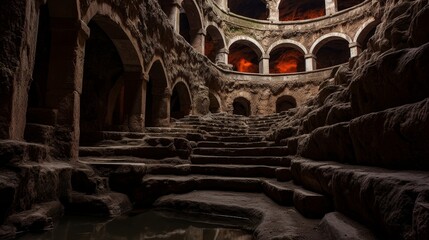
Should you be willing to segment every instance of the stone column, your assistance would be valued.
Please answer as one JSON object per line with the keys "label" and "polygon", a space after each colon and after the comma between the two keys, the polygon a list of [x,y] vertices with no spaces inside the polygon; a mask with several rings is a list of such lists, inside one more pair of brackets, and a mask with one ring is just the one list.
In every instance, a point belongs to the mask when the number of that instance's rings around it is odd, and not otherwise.
{"label": "stone column", "polygon": [[350,56],[351,58],[355,57],[359,54],[360,54],[362,50],[361,46],[357,43],[351,43],[349,44],[350,52]]}
{"label": "stone column", "polygon": [[80,130],[79,128],[80,114],[80,98],[82,91],[82,84],[84,64],[85,46],[86,41],[89,36],[90,30],[84,22],[73,19],[66,19],[51,19],[51,30],[52,34],[51,43],[51,50],[48,80],[47,95],[47,107],[58,110],[57,121],[57,136],[61,136],[61,139],[56,139],[56,143],[61,151],[61,157],[68,159],[77,159],[78,155],[78,150]]}
{"label": "stone column", "polygon": [[205,39],[206,33],[204,29],[192,29],[190,30],[191,40],[191,44],[197,51],[198,52],[204,55],[205,53]]}
{"label": "stone column", "polygon": [[269,15],[268,20],[273,22],[274,21],[279,21],[279,10],[277,6],[277,4],[268,4],[269,11]]}
{"label": "stone column", "polygon": [[265,55],[261,57],[259,63],[259,73],[265,74],[269,74],[269,56],[267,55]]}
{"label": "stone column", "polygon": [[325,0],[325,14],[327,15],[331,15],[337,12],[338,11],[337,8],[337,0]]}
{"label": "stone column", "polygon": [[219,50],[216,56],[216,64],[219,65],[219,64],[221,65],[226,64],[224,65],[228,64],[228,58],[229,50],[227,48],[223,48]]}
{"label": "stone column", "polygon": [[316,69],[316,56],[313,54],[307,54],[303,57],[305,57],[305,69],[308,73],[308,71],[312,71]]}
{"label": "stone column", "polygon": [[182,0],[173,0],[171,4],[172,4],[170,13],[169,14],[169,19],[171,22],[173,26],[175,32],[179,34],[180,32],[180,13]]}
{"label": "stone column", "polygon": [[152,113],[153,125],[157,127],[166,127],[170,125],[170,104],[171,92],[168,88],[162,89],[155,89],[154,87],[153,92],[153,100]]}
{"label": "stone column", "polygon": [[144,80],[140,71],[135,72],[124,72],[123,77],[125,88],[125,110],[127,118],[128,126],[129,131],[136,132],[142,132],[144,128],[144,121],[145,101],[144,97],[146,96],[145,91],[146,81]]}

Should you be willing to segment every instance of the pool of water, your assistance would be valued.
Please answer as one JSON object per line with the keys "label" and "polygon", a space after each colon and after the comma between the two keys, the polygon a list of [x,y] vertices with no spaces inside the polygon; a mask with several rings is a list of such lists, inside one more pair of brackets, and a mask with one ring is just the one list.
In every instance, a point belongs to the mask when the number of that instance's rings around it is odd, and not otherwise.
{"label": "pool of water", "polygon": [[75,216],[65,216],[53,230],[38,234],[26,234],[18,239],[20,240],[124,240],[162,239],[175,240],[250,240],[254,239],[251,233],[253,225],[249,219],[240,218],[228,216],[212,216],[197,214],[184,213],[161,210],[151,210],[140,212],[134,212],[128,215],[112,219],[104,219],[91,217]]}

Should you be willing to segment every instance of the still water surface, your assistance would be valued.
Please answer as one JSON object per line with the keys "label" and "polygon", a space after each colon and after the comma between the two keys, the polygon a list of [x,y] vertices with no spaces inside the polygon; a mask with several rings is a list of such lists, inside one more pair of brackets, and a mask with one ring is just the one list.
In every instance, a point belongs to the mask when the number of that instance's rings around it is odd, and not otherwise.
{"label": "still water surface", "polygon": [[[98,218],[77,216],[67,216],[63,218],[54,230],[38,234],[27,234],[19,238],[19,240],[139,240],[154,239],[177,240],[253,240],[252,234],[250,233],[251,225],[248,219],[234,218],[218,216],[216,217],[191,214],[186,214],[168,211],[150,210],[142,212],[107,220]],[[249,229],[246,231],[239,228]]]}

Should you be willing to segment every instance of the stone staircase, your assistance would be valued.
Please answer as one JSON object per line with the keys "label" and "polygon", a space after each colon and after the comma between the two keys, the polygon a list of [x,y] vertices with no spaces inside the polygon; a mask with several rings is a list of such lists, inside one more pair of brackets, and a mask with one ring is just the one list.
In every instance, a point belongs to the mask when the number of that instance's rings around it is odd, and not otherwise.
{"label": "stone staircase", "polygon": [[[208,190],[263,193],[280,205],[293,206],[305,217],[320,218],[333,207],[329,197],[304,189],[292,183],[291,160],[287,146],[275,146],[274,143],[265,139],[271,126],[283,118],[285,114],[278,114],[261,117],[246,117],[222,114],[212,114],[204,116],[188,116],[174,122],[170,128],[147,128],[146,133],[134,133],[102,132],[101,141],[95,145],[80,147],[80,161],[91,165],[96,169],[111,169],[128,166],[140,169],[142,179],[138,190],[132,190],[136,196],[133,200],[136,205],[149,206],[161,196],[173,193],[179,194],[197,190]],[[114,186],[121,186],[121,183],[113,183]],[[119,187],[113,191],[122,191]]]}

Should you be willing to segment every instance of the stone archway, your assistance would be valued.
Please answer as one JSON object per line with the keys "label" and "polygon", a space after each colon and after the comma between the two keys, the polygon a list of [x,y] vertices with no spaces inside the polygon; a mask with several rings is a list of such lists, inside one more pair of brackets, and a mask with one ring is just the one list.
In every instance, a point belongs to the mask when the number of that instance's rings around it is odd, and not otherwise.
{"label": "stone archway", "polygon": [[165,69],[164,65],[161,59],[155,58],[149,68],[149,80],[147,84],[146,93],[146,101],[145,103],[146,107],[145,114],[145,127],[157,127],[168,126],[170,122],[170,98],[171,94]]}
{"label": "stone archway", "polygon": [[291,96],[287,95],[285,95],[280,97],[279,97],[276,102],[276,112],[278,113],[289,110],[289,109],[294,108],[297,106],[297,103],[295,98]]}
{"label": "stone archway", "polygon": [[241,72],[256,73],[260,73],[262,68],[262,61],[260,61],[264,53],[261,45],[255,40],[251,38],[243,36],[234,38],[230,41],[229,48],[228,63],[233,65],[233,70],[236,71]]}
{"label": "stone archway", "polygon": [[279,21],[293,21],[311,19],[323,16],[325,15],[325,0],[305,0],[301,1],[287,0],[281,0],[278,7],[279,13]]}
{"label": "stone archway", "polygon": [[256,0],[228,0],[228,7],[232,13],[249,18],[263,20],[267,20],[269,13],[266,3],[266,1]]}
{"label": "stone archway", "polygon": [[316,56],[316,68],[320,69],[337,65],[348,62],[351,56],[350,48],[351,38],[347,35],[343,33],[337,33],[335,32],[324,35],[315,41],[310,49],[310,53]]}
{"label": "stone archway", "polygon": [[233,107],[233,114],[238,115],[247,116],[247,117],[251,115],[251,105],[249,100],[243,97],[239,97],[235,99],[234,98]]}
{"label": "stone archway", "polygon": [[205,56],[206,56],[214,63],[221,62],[225,63],[224,60],[220,59],[221,58],[219,55],[221,50],[225,48],[225,46],[226,46],[224,37],[219,28],[213,25],[209,25],[206,29],[205,46]]}
{"label": "stone archway", "polygon": [[205,44],[204,37],[205,33],[204,32],[202,17],[203,16],[195,0],[183,0],[182,7],[179,18],[180,23],[179,26],[179,32],[181,36],[199,52],[203,54],[204,52],[204,42]]}
{"label": "stone archway", "polygon": [[172,94],[170,101],[170,117],[175,119],[179,119],[184,117],[190,114],[192,109],[192,102],[190,92],[188,87],[185,82],[180,81],[173,87]]}

